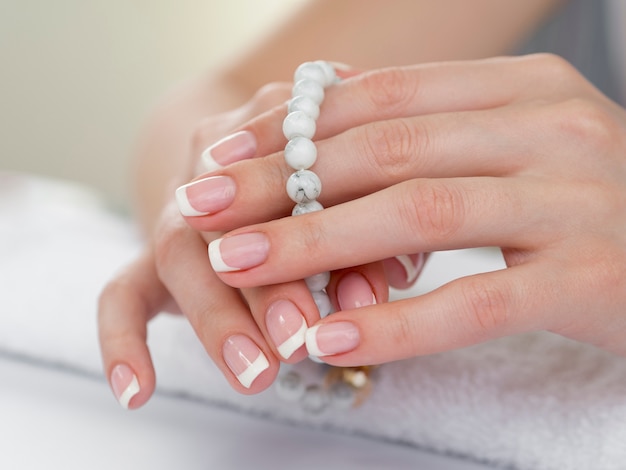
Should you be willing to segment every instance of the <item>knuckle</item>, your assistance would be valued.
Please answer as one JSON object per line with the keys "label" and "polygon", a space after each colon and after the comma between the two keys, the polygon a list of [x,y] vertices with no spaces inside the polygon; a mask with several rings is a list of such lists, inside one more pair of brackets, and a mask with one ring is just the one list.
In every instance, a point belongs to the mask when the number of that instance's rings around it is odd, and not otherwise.
{"label": "knuckle", "polygon": [[547,78],[561,82],[561,81],[566,80],[569,82],[574,81],[582,83],[584,80],[582,76],[572,64],[562,57],[553,53],[536,53],[528,56],[528,60]]}
{"label": "knuckle", "polygon": [[[413,125],[409,125],[407,121],[403,119],[389,121],[379,121],[362,128],[363,135],[358,140],[364,147],[362,154],[366,155],[370,161],[366,163],[386,176],[388,180],[395,181],[406,179],[407,170],[415,163],[414,155],[423,153],[423,148],[427,146],[428,139],[425,131],[419,130]],[[419,138],[415,137],[419,134]]]}
{"label": "knuckle", "polygon": [[415,180],[406,185],[400,197],[401,201],[399,206],[401,220],[409,221],[408,228],[413,234],[418,233],[426,243],[440,246],[454,236],[463,225],[465,216],[465,205],[464,198],[459,190],[443,183],[436,183],[430,180],[427,185],[421,180]]}
{"label": "knuckle", "polygon": [[274,106],[284,103],[284,102],[290,98],[292,85],[286,82],[271,82],[259,88],[253,96],[252,101],[253,105],[257,111],[264,111]]}
{"label": "knuckle", "polygon": [[299,222],[298,229],[302,235],[299,237],[302,244],[298,249],[305,253],[309,253],[312,255],[311,260],[315,258],[312,256],[316,253],[323,253],[327,252],[328,236],[322,224],[320,224],[314,214],[310,216],[299,216]]}
{"label": "knuckle", "polygon": [[395,67],[363,74],[360,79],[367,98],[373,107],[378,110],[382,109],[392,112],[398,112],[406,108],[414,99],[418,88],[418,81],[415,76],[411,75],[404,69],[400,67]]}
{"label": "knuckle", "polygon": [[508,312],[509,302],[509,297],[500,285],[488,284],[477,279],[468,279],[464,285],[462,291],[463,306],[465,310],[470,329],[477,330],[482,333],[487,333],[501,328],[508,324],[509,317]]}
{"label": "knuckle", "polygon": [[193,155],[199,155],[210,145],[215,142],[216,132],[216,124],[214,119],[210,118],[202,118],[195,126],[191,132],[191,149]]}
{"label": "knuckle", "polygon": [[593,101],[582,98],[572,98],[557,106],[554,113],[559,131],[577,146],[593,149],[595,157],[611,155],[615,144],[621,140],[622,130],[607,108]]}
{"label": "knuckle", "polygon": [[[402,309],[394,315],[393,321],[386,324],[393,328],[391,332],[388,336],[396,349],[407,351],[408,355],[414,355],[419,346],[416,343],[416,338],[423,336],[423,332],[418,327],[412,316],[406,311]],[[384,336],[387,337],[386,333]]]}
{"label": "knuckle", "polygon": [[160,230],[157,230],[154,239],[154,253],[156,270],[159,279],[164,280],[169,267],[173,265],[178,257],[178,252],[185,244],[180,242],[186,228],[181,224],[162,224]]}

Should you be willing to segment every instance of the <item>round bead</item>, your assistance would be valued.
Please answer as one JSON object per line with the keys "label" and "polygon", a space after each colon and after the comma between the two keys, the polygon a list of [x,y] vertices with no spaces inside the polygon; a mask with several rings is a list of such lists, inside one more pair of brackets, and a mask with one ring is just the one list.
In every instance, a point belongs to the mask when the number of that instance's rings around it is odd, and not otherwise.
{"label": "round bead", "polygon": [[317,385],[309,385],[306,389],[301,401],[302,406],[305,411],[315,414],[319,414],[327,408],[329,401],[329,399],[327,395],[321,387]]}
{"label": "round bead", "polygon": [[296,111],[303,111],[307,115],[313,119],[317,120],[320,114],[320,106],[309,97],[300,95],[293,98],[289,101],[288,108],[289,113]]}
{"label": "round bead", "polygon": [[305,392],[305,384],[300,375],[294,371],[291,371],[279,377],[276,383],[276,391],[279,397],[286,401],[295,402],[301,399]]}
{"label": "round bead", "polygon": [[288,141],[284,153],[287,164],[295,170],[301,170],[310,168],[315,162],[317,158],[317,150],[316,146],[311,139],[299,136],[298,136]]}
{"label": "round bead", "polygon": [[290,140],[298,136],[300,136],[311,139],[314,135],[316,130],[316,125],[315,120],[302,111],[294,111],[287,115],[283,122],[283,132],[286,138]]}
{"label": "round bead", "polygon": [[322,291],[326,288],[330,281],[331,276],[329,271],[324,272],[320,273],[305,278],[305,282],[310,292],[315,292]]}
{"label": "round bead", "polygon": [[336,72],[334,68],[331,64],[323,60],[319,60],[314,62],[321,67],[324,72],[325,76],[325,80],[324,85],[326,87],[336,82],[338,78]]}
{"label": "round bead", "polygon": [[329,388],[329,396],[331,407],[343,410],[348,409],[353,406],[356,400],[356,390],[345,382],[336,382]]}
{"label": "round bead", "polygon": [[310,293],[315,301],[317,307],[320,314],[320,318],[323,318],[327,316],[332,312],[333,308],[329,297],[325,291],[315,291]]}
{"label": "round bead", "polygon": [[302,215],[323,210],[325,208],[317,201],[311,201],[307,203],[299,203],[295,205],[292,211],[292,216]]}
{"label": "round bead", "polygon": [[292,92],[292,97],[300,96],[304,96],[308,97],[314,101],[318,106],[323,100],[325,95],[323,86],[319,83],[313,80],[308,79],[304,79],[296,82],[293,87]]}
{"label": "round bead", "polygon": [[306,203],[317,199],[321,192],[321,182],[318,176],[310,170],[299,170],[291,175],[288,180],[286,186],[287,193],[292,200],[298,203]]}
{"label": "round bead", "polygon": [[297,68],[294,74],[294,82],[306,79],[312,80],[318,83],[323,87],[326,86],[327,80],[327,73],[323,66],[316,62],[304,62]]}

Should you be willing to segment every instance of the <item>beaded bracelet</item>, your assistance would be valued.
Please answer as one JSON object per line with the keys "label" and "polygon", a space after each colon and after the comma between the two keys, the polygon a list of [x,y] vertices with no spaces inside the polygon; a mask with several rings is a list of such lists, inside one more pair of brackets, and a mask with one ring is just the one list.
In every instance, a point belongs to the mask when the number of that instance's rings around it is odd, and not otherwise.
{"label": "beaded bracelet", "polygon": [[[317,148],[312,139],[316,131],[316,121],[320,113],[320,107],[325,95],[325,88],[339,80],[332,65],[324,61],[302,63],[294,72],[294,84],[286,118],[283,123],[283,132],[288,141],[284,151],[286,163],[296,171],[288,178],[286,189],[288,196],[296,203],[292,211],[292,216],[300,215],[323,210],[323,207],[317,200],[321,193],[322,185],[318,176],[311,169],[317,158]],[[327,370],[322,384],[317,383],[305,385],[302,374],[293,369],[279,378],[276,385],[279,396],[288,401],[299,401],[306,411],[317,413],[322,411],[332,404],[334,408],[345,408],[359,404],[369,391],[371,384],[369,378],[371,367],[358,367],[342,368],[326,366]],[[321,318],[332,313],[332,306],[326,288],[330,280],[330,272],[323,272],[306,278],[305,282],[314,300]],[[315,362],[322,363],[318,358],[310,357]]]}

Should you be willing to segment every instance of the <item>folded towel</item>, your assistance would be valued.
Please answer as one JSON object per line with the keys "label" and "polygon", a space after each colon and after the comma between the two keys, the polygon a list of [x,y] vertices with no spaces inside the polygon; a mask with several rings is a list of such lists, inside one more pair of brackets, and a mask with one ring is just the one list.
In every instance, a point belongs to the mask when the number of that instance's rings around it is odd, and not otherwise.
{"label": "folded towel", "polygon": [[[328,432],[344,432],[401,443],[484,462],[500,468],[531,470],[617,470],[626,468],[626,361],[594,348],[546,333],[535,333],[506,338],[455,351],[388,364],[376,369],[373,391],[360,408],[313,414],[280,399],[272,389],[256,396],[242,396],[233,391],[208,358],[184,318],[162,315],[150,324],[149,338],[159,381],[158,391],[300,425],[318,427]],[[0,172],[0,352],[100,377],[101,369],[96,334],[96,298],[104,283],[140,250],[140,242],[129,220],[110,211],[92,191],[67,183]],[[433,254],[417,286],[409,295],[428,291],[456,277],[503,267],[501,256],[494,250],[466,250]],[[321,374],[319,366],[306,361],[299,371],[311,381]]]}

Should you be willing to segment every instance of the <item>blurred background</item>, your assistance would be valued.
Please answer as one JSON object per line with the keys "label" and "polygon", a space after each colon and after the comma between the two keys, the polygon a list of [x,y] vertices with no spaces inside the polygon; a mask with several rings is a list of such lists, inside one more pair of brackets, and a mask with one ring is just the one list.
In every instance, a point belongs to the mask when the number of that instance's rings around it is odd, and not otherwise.
{"label": "blurred background", "polygon": [[0,170],[17,170],[83,182],[104,193],[114,206],[122,210],[128,209],[129,162],[138,129],[155,102],[174,84],[207,68],[215,67],[288,15],[306,0],[182,0],[164,2],[149,0],[54,0],[0,0]]}

